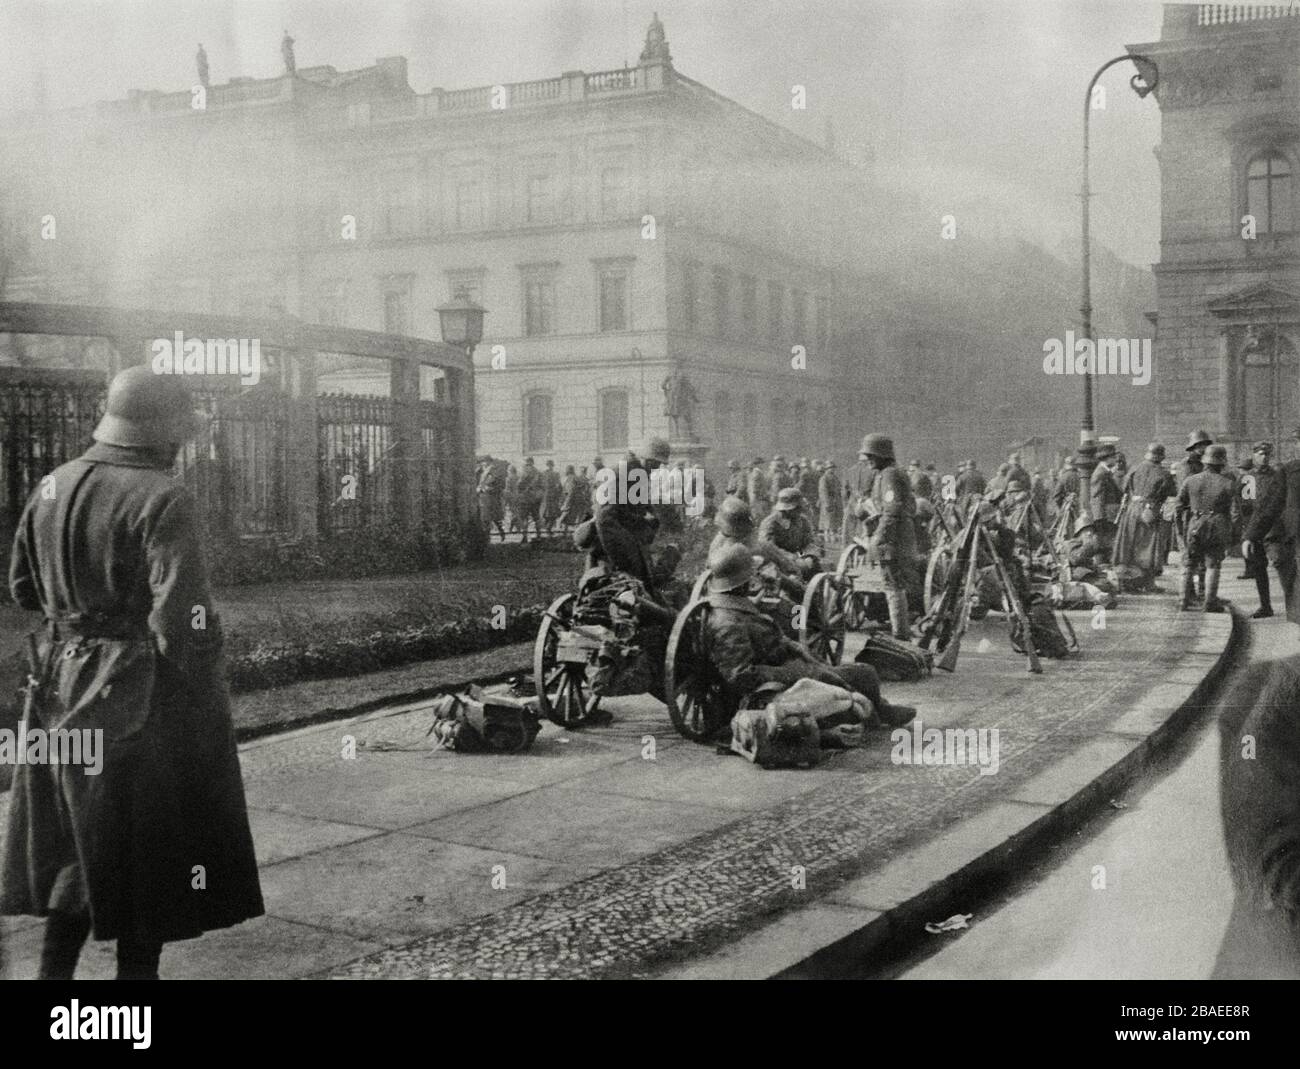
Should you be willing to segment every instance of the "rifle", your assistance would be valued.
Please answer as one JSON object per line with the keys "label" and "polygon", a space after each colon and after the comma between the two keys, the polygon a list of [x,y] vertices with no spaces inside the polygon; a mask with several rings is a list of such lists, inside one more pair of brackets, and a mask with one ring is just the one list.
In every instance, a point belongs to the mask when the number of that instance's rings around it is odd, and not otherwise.
{"label": "rifle", "polygon": [[980,528],[992,557],[1005,596],[1022,630],[1023,640],[1030,672],[1036,674],[1041,674],[1042,670],[1033,639],[1030,621],[1005,565],[997,551],[997,547],[989,531]]}
{"label": "rifle", "polygon": [[921,624],[921,637],[919,645],[922,649],[929,649],[932,644],[945,649],[960,622],[961,606],[956,602],[962,593],[972,560],[976,553],[976,532],[978,528],[978,510],[972,509],[957,543],[952,568],[945,580],[944,592]]}
{"label": "rifle", "polygon": [[942,655],[936,663],[936,667],[949,672],[955,672],[962,639],[969,624],[969,614],[978,562],[978,554],[976,547],[972,546],[965,572],[962,600],[958,608],[958,615]]}

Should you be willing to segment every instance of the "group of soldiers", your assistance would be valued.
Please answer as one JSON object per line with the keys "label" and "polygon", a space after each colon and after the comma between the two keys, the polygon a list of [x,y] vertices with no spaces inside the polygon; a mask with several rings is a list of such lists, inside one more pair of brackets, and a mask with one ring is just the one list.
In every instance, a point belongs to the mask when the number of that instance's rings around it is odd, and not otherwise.
{"label": "group of soldiers", "polygon": [[834,461],[803,457],[794,463],[787,463],[782,455],[777,453],[767,465],[762,456],[755,457],[746,469],[739,460],[730,460],[725,495],[748,504],[752,514],[762,517],[770,511],[784,489],[799,490],[801,501],[800,507],[812,527],[824,537],[830,537],[840,531],[844,509],[844,487]]}

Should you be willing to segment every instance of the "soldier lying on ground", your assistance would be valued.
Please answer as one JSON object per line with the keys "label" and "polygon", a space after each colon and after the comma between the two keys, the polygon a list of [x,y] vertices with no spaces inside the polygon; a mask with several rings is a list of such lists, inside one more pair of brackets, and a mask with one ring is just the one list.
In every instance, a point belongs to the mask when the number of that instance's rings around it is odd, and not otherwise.
{"label": "soldier lying on ground", "polygon": [[703,638],[703,651],[723,680],[735,707],[740,708],[746,698],[766,682],[789,686],[806,677],[848,689],[868,698],[881,725],[895,726],[908,723],[917,715],[913,707],[890,704],[881,694],[879,676],[869,664],[843,664],[834,669],[814,659],[801,645],[785,637],[777,624],[752,604],[746,593],[755,575],[754,558],[744,545],[733,545],[710,557],[709,612]]}

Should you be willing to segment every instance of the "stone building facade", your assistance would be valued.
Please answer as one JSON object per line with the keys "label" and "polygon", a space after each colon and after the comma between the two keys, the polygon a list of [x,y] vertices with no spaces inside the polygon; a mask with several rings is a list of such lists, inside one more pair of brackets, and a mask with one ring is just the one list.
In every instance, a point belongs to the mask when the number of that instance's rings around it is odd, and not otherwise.
{"label": "stone building facade", "polygon": [[[705,450],[716,478],[729,458],[772,453],[853,456],[869,410],[905,420],[905,403],[870,385],[870,362],[836,348],[852,325],[859,281],[847,222],[865,177],[834,154],[676,72],[662,24],[654,19],[636,67],[503,85],[418,94],[408,86],[405,59],[389,58],[357,72],[302,66],[273,80],[240,78],[196,92],[150,92],[2,130],[6,148],[26,160],[30,186],[14,196],[59,217],[60,242],[33,242],[27,271],[10,274],[7,298],[248,314],[287,311],[306,321],[438,338],[437,306],[462,293],[488,308],[484,340],[475,353],[478,451],[514,460],[587,465],[596,454],[614,458],[659,434]],[[385,394],[387,370],[341,359],[322,362],[321,390]],[[676,426],[666,412],[664,385],[684,378]],[[420,387],[432,399],[441,388],[435,372]]]}
{"label": "stone building facade", "polygon": [[1148,54],[1158,65],[1162,134],[1158,154],[1162,185],[1162,258],[1154,268],[1157,284],[1155,385],[1159,396],[1158,436],[1180,446],[1188,430],[1202,426],[1239,455],[1248,454],[1252,441],[1265,438],[1284,446],[1300,419],[1300,119],[1300,9],[1296,5],[1166,4],[1160,41],[1130,47],[1130,52]]}

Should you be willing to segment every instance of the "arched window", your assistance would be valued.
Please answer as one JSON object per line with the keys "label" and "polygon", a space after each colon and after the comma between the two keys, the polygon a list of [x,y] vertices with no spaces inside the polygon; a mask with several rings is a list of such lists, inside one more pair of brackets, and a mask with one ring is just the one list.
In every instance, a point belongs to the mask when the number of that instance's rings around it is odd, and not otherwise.
{"label": "arched window", "polygon": [[546,393],[532,393],[524,397],[524,432],[523,449],[526,454],[553,452],[552,396]]}
{"label": "arched window", "polygon": [[598,447],[602,452],[625,450],[628,446],[628,425],[629,397],[626,389],[607,389],[600,392],[598,399],[599,420]]}
{"label": "arched window", "polygon": [[1274,233],[1287,232],[1293,229],[1293,192],[1291,167],[1287,158],[1274,150],[1255,156],[1247,167],[1247,212],[1254,217],[1257,233]]}
{"label": "arched window", "polygon": [[732,398],[727,392],[720,392],[716,395],[715,406],[715,443],[721,445],[729,443],[732,435]]}

